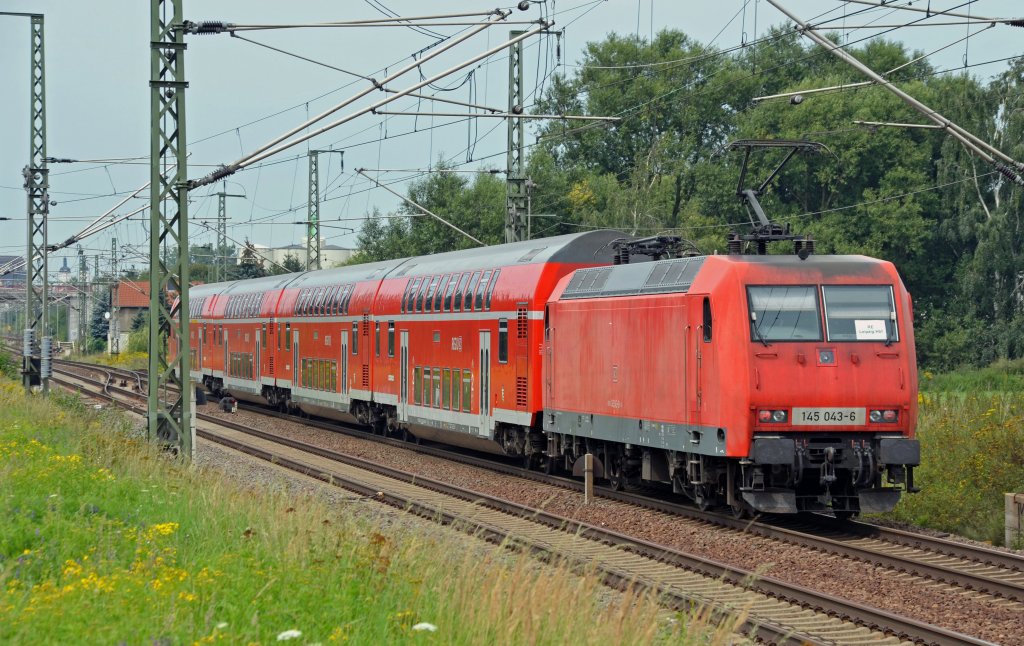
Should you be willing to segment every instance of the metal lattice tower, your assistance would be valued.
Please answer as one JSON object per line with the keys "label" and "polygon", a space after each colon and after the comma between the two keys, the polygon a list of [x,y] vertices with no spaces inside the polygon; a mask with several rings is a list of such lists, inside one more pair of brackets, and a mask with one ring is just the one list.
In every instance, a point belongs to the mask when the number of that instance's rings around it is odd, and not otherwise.
{"label": "metal lattice tower", "polygon": [[307,224],[307,244],[305,270],[321,269],[320,254],[319,215],[318,151],[310,151],[308,155],[309,161],[309,174]]}
{"label": "metal lattice tower", "polygon": [[217,238],[215,253],[215,282],[220,282],[226,280],[228,263],[227,256],[222,252],[227,246],[227,224],[226,201],[228,197],[246,198],[244,194],[231,194],[227,193],[226,182],[224,182],[222,191],[217,193],[218,201]]}
{"label": "metal lattice tower", "polygon": [[[524,120],[513,116],[523,114],[523,55],[522,40],[509,48],[509,86],[507,158],[506,179],[507,209],[505,225],[505,243],[526,240],[524,216],[527,208],[527,188],[524,170]],[[509,39],[522,35],[523,31],[512,30]]]}
{"label": "metal lattice tower", "polygon": [[79,297],[78,338],[79,348],[82,349],[88,343],[90,327],[89,304],[89,277],[87,260],[81,245],[79,244],[77,248],[77,252],[79,264],[79,272],[78,279],[80,292]]}
{"label": "metal lattice tower", "polygon": [[[305,270],[321,270],[321,245],[319,207],[320,203],[318,162],[320,153],[339,153],[344,155],[344,151],[336,150],[310,150],[308,154],[309,162],[309,177],[307,231],[307,248]],[[342,169],[344,168],[342,156]]]}
{"label": "metal lattice tower", "polygon": [[[185,119],[185,92],[186,88],[184,60],[183,0],[151,0],[151,109],[150,304],[148,410],[148,437],[179,452],[179,456],[187,460],[192,456],[195,430],[190,377],[189,296],[188,188]],[[161,292],[169,289],[178,291],[178,307],[172,311],[173,296],[161,299]],[[176,346],[172,356],[168,343],[168,333]],[[170,248],[165,259],[161,253],[161,245]]]}
{"label": "metal lattice tower", "polygon": [[35,385],[41,385],[45,393],[48,388],[48,379],[42,379],[39,358],[41,337],[48,335],[48,277],[47,218],[49,209],[48,172],[46,165],[45,73],[44,38],[44,17],[40,14],[28,14],[6,13],[5,15],[29,17],[31,25],[30,96],[30,163],[23,169],[24,184],[27,194],[27,226],[25,332],[23,358],[23,382],[27,392]]}
{"label": "metal lattice tower", "polygon": [[119,269],[117,245],[117,239],[112,237],[111,246],[111,277],[110,288],[111,292],[110,319],[109,334],[110,332],[110,354],[119,354],[120,350],[120,334],[118,314],[119,304]]}

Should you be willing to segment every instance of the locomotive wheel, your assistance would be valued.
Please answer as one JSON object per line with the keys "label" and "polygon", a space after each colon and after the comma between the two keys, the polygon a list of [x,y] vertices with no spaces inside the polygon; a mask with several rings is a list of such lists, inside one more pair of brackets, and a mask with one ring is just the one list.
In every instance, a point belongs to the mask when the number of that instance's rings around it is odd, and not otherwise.
{"label": "locomotive wheel", "polygon": [[551,475],[556,472],[557,468],[556,463],[556,458],[552,456],[545,456],[543,460],[543,472],[547,475]]}
{"label": "locomotive wheel", "polygon": [[733,517],[738,520],[752,517],[752,511],[744,502],[737,502],[730,506],[730,509]]}
{"label": "locomotive wheel", "polygon": [[608,474],[609,488],[615,491],[624,491],[626,479],[619,466],[616,465],[613,467],[614,471]]}
{"label": "locomotive wheel", "polygon": [[855,512],[848,510],[833,510],[833,514],[838,521],[844,522],[849,520],[857,514]]}

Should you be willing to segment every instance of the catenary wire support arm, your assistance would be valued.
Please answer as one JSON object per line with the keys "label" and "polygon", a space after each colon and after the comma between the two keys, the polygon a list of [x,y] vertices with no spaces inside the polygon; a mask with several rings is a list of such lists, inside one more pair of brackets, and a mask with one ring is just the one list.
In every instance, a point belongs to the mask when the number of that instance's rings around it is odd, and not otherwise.
{"label": "catenary wire support arm", "polygon": [[398,24],[398,26],[413,26],[410,22],[438,20],[445,20],[476,17],[481,18],[493,15],[497,10],[488,11],[441,14],[418,16],[401,16],[342,21],[332,21],[316,23],[241,24],[222,21],[185,21],[184,26],[186,34],[208,35],[228,32],[277,29],[335,27],[352,27],[383,26],[387,24]]}
{"label": "catenary wire support arm", "polygon": [[[494,20],[488,20],[445,43],[380,80],[371,79],[371,85],[261,146],[251,153],[191,183],[192,188],[202,186],[219,180],[267,156],[268,150],[272,154],[309,138],[295,140],[287,144],[281,145],[289,138],[303,131],[345,107],[374,92],[383,88],[386,84],[419,67],[424,63],[436,57],[478,34],[506,18],[512,12],[501,10],[493,16]],[[424,82],[404,93],[412,92],[429,83]],[[396,93],[393,98],[399,98],[402,94]],[[370,110],[363,110],[356,114],[362,114]]]}
{"label": "catenary wire support arm", "polygon": [[993,22],[1018,27],[1024,27],[1024,18],[987,18],[975,15],[960,13],[950,10],[948,11],[933,9],[929,6],[925,8],[908,5],[899,5],[893,2],[877,2],[869,0],[846,0],[847,2],[881,8],[894,9],[924,13],[930,16],[946,16],[971,19],[982,22]]}
{"label": "catenary wire support arm", "polygon": [[461,234],[481,246],[486,245],[480,240],[417,203],[399,193],[365,173],[363,168],[358,168],[355,172],[370,180],[381,188],[383,188],[425,214],[437,220]]}
{"label": "catenary wire support arm", "polygon": [[[151,45],[150,108],[150,302],[148,416],[147,437],[170,449],[187,462],[193,457],[195,422],[190,374],[191,362],[189,291],[190,274],[189,255],[187,166],[185,103],[185,50],[183,19],[183,0],[150,0],[150,41]],[[166,256],[161,253],[163,245],[169,248]],[[177,307],[172,304],[177,291]]]}
{"label": "catenary wire support arm", "polygon": [[944,129],[978,157],[989,163],[1006,178],[1020,186],[1024,186],[1024,178],[1021,174],[1024,169],[1024,165],[1004,153],[953,122],[897,87],[847,52],[821,35],[785,8],[776,0],[766,0],[773,6],[796,23],[803,34],[898,97],[910,106]]}
{"label": "catenary wire support arm", "polygon": [[470,118],[492,118],[534,120],[565,120],[588,121],[601,121],[611,123],[621,121],[620,117],[613,117],[582,115],[550,114],[518,114],[502,112],[492,113],[467,113],[445,112],[410,112],[379,110],[374,110],[372,114],[394,116],[424,116]]}
{"label": "catenary wire support arm", "polygon": [[[191,186],[200,186],[221,178],[287,149],[313,138],[383,106],[423,87],[437,81],[490,56],[524,39],[539,33],[545,28],[554,23],[546,23],[527,31],[514,41],[507,41],[433,76],[424,79],[407,88],[356,111],[338,120],[283,143],[274,144],[273,142],[260,148],[260,152],[252,154],[218,170],[207,176],[193,182]],[[306,126],[301,126],[288,135],[277,138],[275,141],[281,141]],[[357,96],[365,96],[367,91]],[[334,107],[327,112],[334,112]],[[348,99],[344,104],[351,103]]]}

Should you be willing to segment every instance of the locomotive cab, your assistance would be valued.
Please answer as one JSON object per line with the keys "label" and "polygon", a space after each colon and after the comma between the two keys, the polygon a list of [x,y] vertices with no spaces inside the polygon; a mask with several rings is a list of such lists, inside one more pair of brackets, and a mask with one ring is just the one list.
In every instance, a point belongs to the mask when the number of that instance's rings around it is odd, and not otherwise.
{"label": "locomotive cab", "polygon": [[893,510],[904,488],[913,490],[913,469],[920,461],[919,443],[912,437],[917,414],[916,377],[910,299],[892,264],[862,257],[815,257],[803,260],[794,257],[764,256],[744,259],[749,265],[744,280],[746,355],[751,381],[747,425],[751,438],[748,456],[741,460],[737,494],[754,509],[771,512],[830,510],[840,516]]}

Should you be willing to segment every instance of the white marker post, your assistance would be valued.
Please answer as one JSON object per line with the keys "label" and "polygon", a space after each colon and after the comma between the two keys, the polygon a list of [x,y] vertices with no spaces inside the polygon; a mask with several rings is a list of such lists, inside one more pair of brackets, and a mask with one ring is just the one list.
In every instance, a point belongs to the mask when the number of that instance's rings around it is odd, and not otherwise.
{"label": "white marker post", "polygon": [[1005,546],[1012,548],[1024,542],[1024,494],[1020,493],[1005,493]]}
{"label": "white marker post", "polygon": [[594,498],[594,485],[593,462],[593,454],[587,453],[584,457],[584,473],[585,483],[584,492],[585,496],[584,505],[590,505]]}

